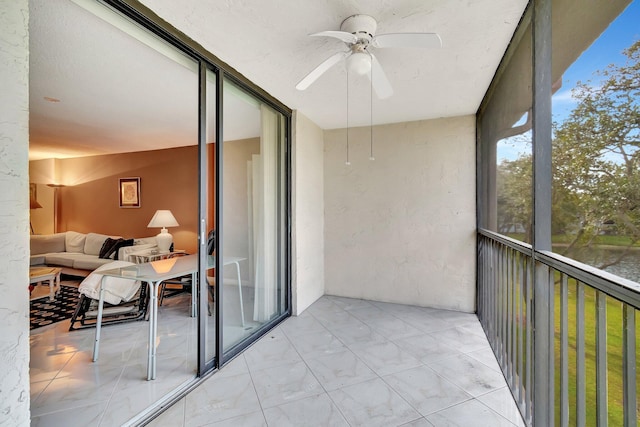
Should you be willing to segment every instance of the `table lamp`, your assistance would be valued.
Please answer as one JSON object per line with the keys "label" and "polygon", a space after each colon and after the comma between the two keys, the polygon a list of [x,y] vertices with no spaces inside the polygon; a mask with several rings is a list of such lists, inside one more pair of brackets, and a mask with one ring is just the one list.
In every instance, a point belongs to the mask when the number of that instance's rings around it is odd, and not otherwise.
{"label": "table lamp", "polygon": [[166,227],[173,227],[180,226],[170,210],[157,210],[148,225],[148,228],[155,228],[162,227],[161,232],[156,236],[156,240],[159,252],[169,252],[173,239],[171,234],[167,231]]}

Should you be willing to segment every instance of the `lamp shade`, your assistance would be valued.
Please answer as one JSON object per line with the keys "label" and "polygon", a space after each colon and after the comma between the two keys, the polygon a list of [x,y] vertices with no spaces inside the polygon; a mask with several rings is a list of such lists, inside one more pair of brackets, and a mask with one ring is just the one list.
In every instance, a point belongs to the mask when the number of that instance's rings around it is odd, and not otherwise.
{"label": "lamp shade", "polygon": [[173,227],[180,226],[170,210],[157,210],[148,225],[148,228]]}

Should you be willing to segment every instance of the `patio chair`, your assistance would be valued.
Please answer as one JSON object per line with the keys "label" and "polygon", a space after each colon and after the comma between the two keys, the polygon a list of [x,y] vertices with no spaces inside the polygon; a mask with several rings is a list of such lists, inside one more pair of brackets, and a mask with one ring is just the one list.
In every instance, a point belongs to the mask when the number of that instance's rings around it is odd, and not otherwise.
{"label": "patio chair", "polygon": [[[146,317],[148,303],[147,286],[141,286],[141,282],[128,279],[112,277],[107,277],[105,284],[105,294],[102,321],[104,325],[141,320]],[[102,279],[101,271],[135,264],[124,261],[114,261],[95,270],[84,279],[78,289],[80,296],[76,309],[71,319],[69,331],[95,327],[97,320],[100,286]]]}
{"label": "patio chair", "polygon": [[[161,306],[165,298],[169,298],[186,292],[192,292],[192,279],[190,274],[179,278],[168,280],[162,283],[159,292],[159,305]],[[207,241],[207,251],[208,255],[212,255],[215,250],[215,244],[216,234],[215,230],[211,230],[208,234]],[[207,276],[207,280],[209,284],[209,293],[213,301],[215,297],[215,277],[211,276]],[[172,256],[181,256],[186,254],[176,254]],[[209,315],[211,315],[211,307],[209,307]]]}
{"label": "patio chair", "polygon": [[[160,284],[158,302],[159,306],[162,306],[164,299],[173,297],[183,293],[192,293],[192,283],[191,275],[182,276],[182,277],[166,280]],[[188,255],[185,253],[172,253],[166,258],[173,258]]]}

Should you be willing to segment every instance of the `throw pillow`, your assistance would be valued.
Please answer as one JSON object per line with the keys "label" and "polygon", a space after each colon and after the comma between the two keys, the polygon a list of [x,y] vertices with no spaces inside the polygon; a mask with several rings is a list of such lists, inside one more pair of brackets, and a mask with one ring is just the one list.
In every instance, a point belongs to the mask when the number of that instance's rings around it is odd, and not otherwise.
{"label": "throw pillow", "polygon": [[113,249],[114,251],[114,260],[118,260],[118,254],[119,250],[121,247],[132,246],[134,245],[134,240],[133,238],[131,239],[120,239],[116,244]]}
{"label": "throw pillow", "polygon": [[67,231],[65,234],[65,251],[71,253],[83,253],[85,244],[86,234],[80,233],[73,231]]}
{"label": "throw pillow", "polygon": [[113,249],[118,243],[118,242],[123,240],[122,238],[116,239],[110,238],[106,238],[100,250],[99,254],[99,258],[104,259],[109,259],[113,253]]}

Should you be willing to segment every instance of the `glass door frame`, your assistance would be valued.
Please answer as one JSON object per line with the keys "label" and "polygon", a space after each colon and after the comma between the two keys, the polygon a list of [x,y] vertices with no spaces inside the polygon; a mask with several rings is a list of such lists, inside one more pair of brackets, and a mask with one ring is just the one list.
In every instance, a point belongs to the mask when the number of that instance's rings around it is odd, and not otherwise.
{"label": "glass door frame", "polygon": [[[223,127],[224,113],[224,86],[225,80],[239,87],[260,102],[264,103],[285,117],[284,143],[283,145],[285,161],[285,188],[281,196],[285,198],[285,212],[282,212],[286,238],[284,242],[285,269],[283,277],[283,289],[285,293],[285,310],[272,320],[262,325],[251,334],[225,351],[223,340],[223,286],[215,286],[216,337],[215,359],[198,363],[199,369],[198,375],[203,375],[213,369],[218,369],[227,363],[280,322],[291,315],[292,300],[291,285],[291,124],[291,110],[282,110],[253,85],[248,85],[239,77],[217,68],[216,79],[216,119],[215,186],[216,272],[222,272],[224,251],[223,203],[224,197],[223,165],[224,151],[224,131]],[[200,274],[200,301],[200,314],[207,308],[207,283],[205,274]],[[200,319],[199,356],[205,357],[206,318],[202,315]],[[200,263],[206,266],[206,244],[201,247]],[[205,75],[205,80],[201,80],[201,86],[206,91],[206,68],[200,72]],[[200,123],[206,123],[206,111],[201,110]],[[206,203],[206,194],[202,194],[202,190],[207,187],[201,187],[201,203]],[[206,92],[200,104],[206,108]],[[206,144],[206,132],[206,128],[200,142]],[[216,72],[216,67],[208,63],[210,72]],[[206,158],[206,145],[199,149]],[[201,211],[201,225],[204,218]],[[201,180],[206,175],[201,173]]]}
{"label": "glass door frame", "polygon": [[[198,326],[197,375],[196,382],[203,376],[224,365],[272,328],[291,314],[292,301],[291,282],[291,131],[292,110],[247,79],[233,68],[206,50],[200,45],[169,24],[150,9],[137,0],[94,0],[110,7],[136,22],[174,47],[198,62],[198,157],[199,181],[198,224],[199,272],[198,295],[199,313]],[[286,308],[279,316],[262,325],[252,334],[223,353],[222,342],[222,286],[216,286],[215,292],[216,318],[216,347],[214,359],[206,360],[205,338],[208,297],[208,285],[206,279],[206,214],[209,183],[207,183],[206,128],[207,109],[206,76],[207,70],[216,74],[216,92],[215,96],[216,110],[216,141],[223,141],[223,93],[222,88],[225,80],[232,82],[260,101],[266,104],[285,117],[284,147],[285,153],[285,189],[282,195],[285,199],[284,225],[286,238],[284,242],[285,270],[283,280]],[[224,231],[222,227],[222,208],[221,203],[223,191],[222,168],[223,143],[216,143],[215,170],[215,191],[216,261],[216,271],[221,271],[221,265]]]}
{"label": "glass door frame", "polygon": [[[285,160],[283,166],[285,170],[284,184],[285,190],[280,196],[285,198],[285,205],[282,224],[285,232],[284,251],[280,252],[285,258],[282,289],[285,293],[285,310],[273,319],[261,325],[253,333],[224,351],[222,318],[223,312],[223,286],[216,286],[215,292],[216,316],[216,362],[215,367],[219,368],[226,364],[259,338],[267,333],[276,325],[291,315],[292,300],[291,285],[291,142],[291,110],[279,108],[278,104],[272,102],[273,99],[256,86],[252,84],[248,85],[237,73],[230,73],[223,70],[219,70],[216,81],[216,141],[224,141],[223,116],[223,89],[225,82],[232,83],[260,102],[265,104],[284,116],[283,148]],[[223,161],[223,144],[216,143],[216,164],[216,254],[223,254],[224,238],[222,207],[224,202],[224,187],[222,178],[224,166]],[[222,271],[221,256],[216,256],[216,272]]]}

